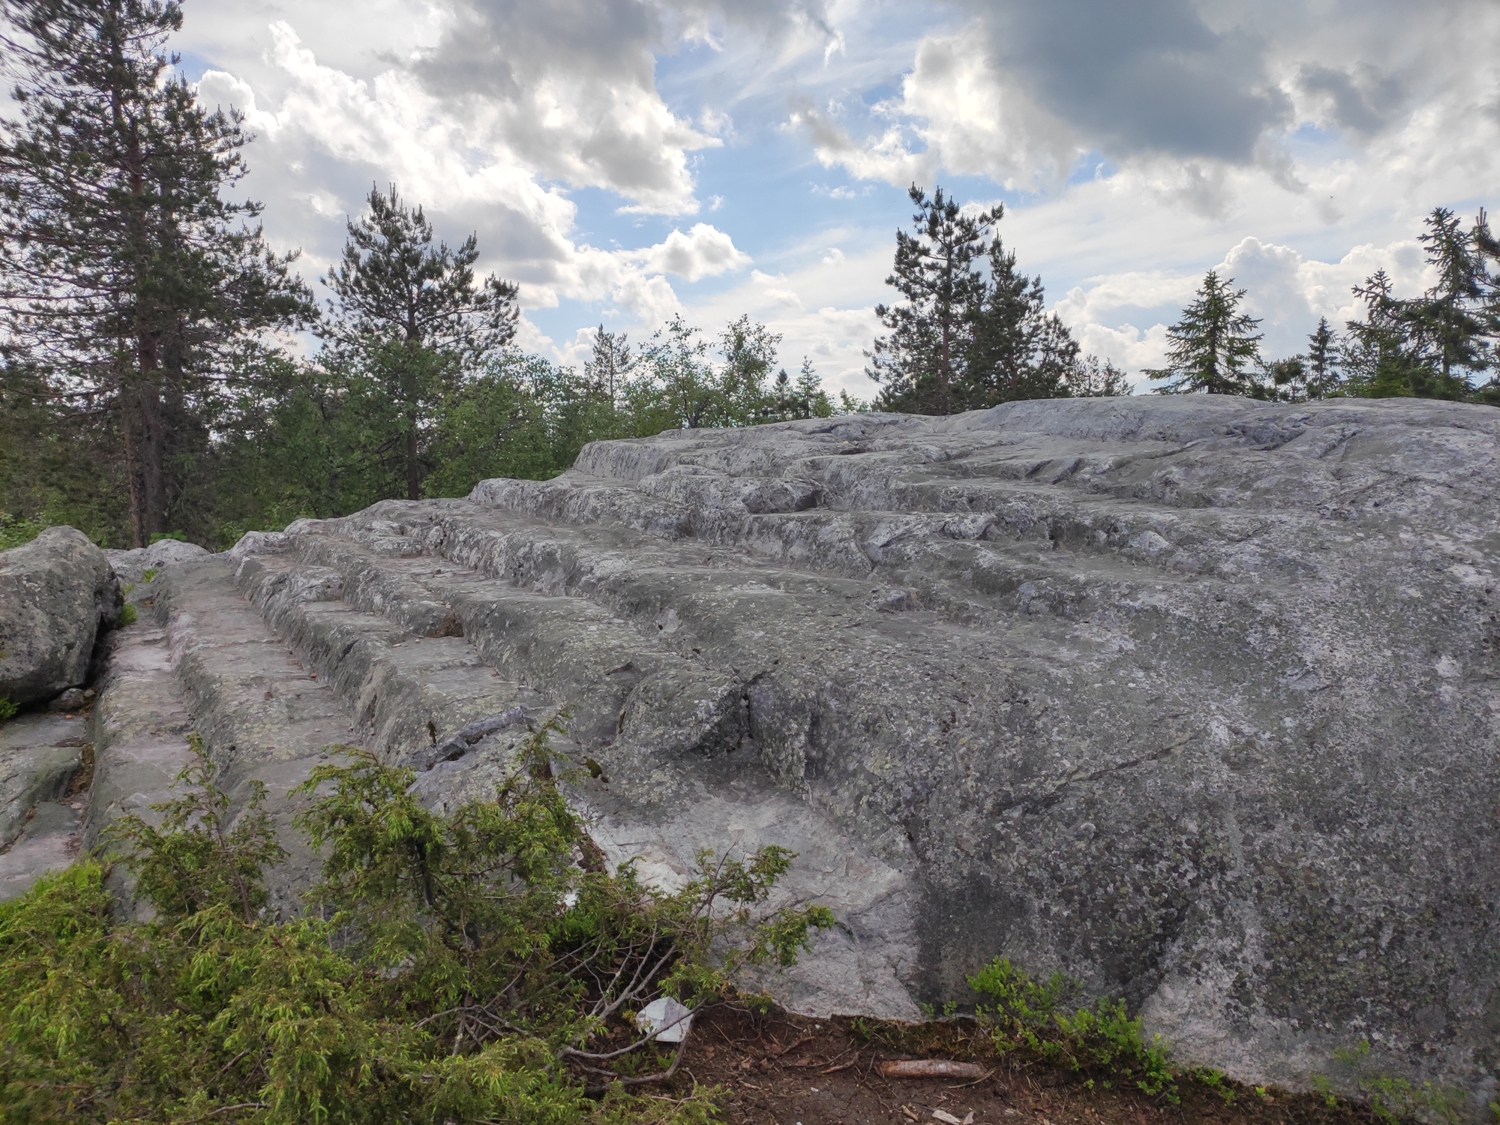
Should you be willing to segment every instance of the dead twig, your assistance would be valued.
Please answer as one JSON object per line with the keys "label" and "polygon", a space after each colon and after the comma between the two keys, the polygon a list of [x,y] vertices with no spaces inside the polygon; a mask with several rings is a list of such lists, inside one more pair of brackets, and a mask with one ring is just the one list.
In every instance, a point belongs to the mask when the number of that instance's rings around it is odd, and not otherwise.
{"label": "dead twig", "polygon": [[879,1064],[879,1071],[883,1077],[920,1079],[927,1078],[951,1078],[983,1080],[987,1075],[984,1068],[974,1063],[937,1059],[916,1059],[912,1060],[887,1060]]}

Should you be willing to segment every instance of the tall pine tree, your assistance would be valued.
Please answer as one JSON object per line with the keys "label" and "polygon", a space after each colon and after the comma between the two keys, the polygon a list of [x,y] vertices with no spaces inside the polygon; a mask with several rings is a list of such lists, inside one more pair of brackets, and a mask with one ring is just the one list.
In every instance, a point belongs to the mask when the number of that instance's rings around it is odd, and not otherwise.
{"label": "tall pine tree", "polygon": [[19,116],[0,123],[0,326],[15,354],[37,372],[59,425],[119,447],[121,505],[129,510],[129,538],[139,545],[184,523],[216,428],[229,410],[233,383],[256,380],[255,352],[267,331],[295,324],[312,315],[306,292],[289,274],[290,258],[268,253],[255,220],[261,206],[225,198],[246,171],[239,152],[248,141],[235,114],[200,107],[164,44],[182,23],[177,0],[0,0],[0,38]]}
{"label": "tall pine tree", "polygon": [[517,287],[492,275],[476,285],[477,237],[471,233],[456,249],[434,239],[434,231],[422,208],[405,205],[393,185],[387,194],[374,187],[367,198],[368,213],[347,223],[348,237],[342,258],[324,280],[334,295],[323,331],[332,348],[326,360],[333,375],[351,382],[351,398],[368,417],[369,446],[365,457],[390,476],[389,491],[420,499],[424,479],[434,466],[430,450],[435,422],[446,400],[458,392],[465,377],[474,375],[513,338],[517,316]]}
{"label": "tall pine tree", "polygon": [[917,210],[913,216],[914,233],[898,230],[893,273],[886,280],[905,300],[897,306],[877,305],[875,311],[890,334],[874,340],[867,375],[884,386],[876,402],[877,408],[939,414],[965,409],[961,387],[967,375],[973,312],[983,301],[984,281],[976,265],[988,253],[990,231],[1003,215],[1003,206],[969,215],[938,186],[930,200],[922,189],[913,184],[908,193]]}

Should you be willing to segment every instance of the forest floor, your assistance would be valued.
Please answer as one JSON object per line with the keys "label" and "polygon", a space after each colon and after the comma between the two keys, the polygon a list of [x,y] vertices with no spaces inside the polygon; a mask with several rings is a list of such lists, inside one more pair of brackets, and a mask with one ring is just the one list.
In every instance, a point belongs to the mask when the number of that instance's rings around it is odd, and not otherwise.
{"label": "forest floor", "polygon": [[[775,1012],[761,1016],[726,1004],[698,1015],[677,1076],[659,1097],[683,1096],[696,1084],[719,1088],[717,1100],[725,1121],[735,1125],[983,1125],[1198,1125],[1369,1125],[1369,1112],[1343,1102],[1331,1107],[1320,1095],[1251,1090],[1227,1082],[1221,1090],[1184,1078],[1179,1084],[1177,1103],[1118,1085],[1111,1088],[1019,1051],[1000,1054],[973,1020],[957,1019],[907,1027],[842,1018],[816,1020]],[[878,1066],[887,1059],[940,1058],[977,1062],[986,1072],[980,1080],[886,1078]]]}

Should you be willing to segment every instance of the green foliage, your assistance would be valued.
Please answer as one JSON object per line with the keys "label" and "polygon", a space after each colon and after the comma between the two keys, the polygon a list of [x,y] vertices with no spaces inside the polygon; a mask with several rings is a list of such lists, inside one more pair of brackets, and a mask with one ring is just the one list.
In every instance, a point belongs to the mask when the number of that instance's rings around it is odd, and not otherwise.
{"label": "green foliage", "polygon": [[1168,329],[1167,366],[1145,372],[1149,378],[1166,382],[1157,393],[1251,394],[1255,391],[1254,369],[1259,360],[1259,321],[1239,309],[1246,290],[1233,288],[1233,279],[1222,280],[1216,271],[1210,269],[1193,300],[1183,311],[1182,318]]}
{"label": "green foliage", "polygon": [[0,722],[6,721],[12,718],[17,714],[19,709],[15,703],[5,696],[0,696]]}
{"label": "green foliage", "polygon": [[49,524],[39,519],[29,519],[0,512],[0,550],[6,550],[26,543],[37,537]]}
{"label": "green foliage", "polygon": [[1056,972],[1045,982],[1037,982],[1005,958],[997,958],[968,979],[969,985],[993,1004],[979,1009],[980,1018],[992,1025],[992,1037],[1000,1050],[1023,1046],[1074,1071],[1124,1076],[1147,1094],[1177,1101],[1177,1077],[1160,1036],[1146,1042],[1140,1020],[1129,1017],[1123,1000],[1098,999],[1092,1007],[1070,1007],[1080,991],[1076,982]]}
{"label": "green foliage", "polygon": [[143,571],[142,578],[142,582],[148,584],[152,582],[159,572],[159,568],[147,568]]}
{"label": "green foliage", "polygon": [[138,618],[138,612],[135,606],[131,604],[127,604],[122,607],[118,623],[120,627],[124,627],[134,624]]}
{"label": "green foliage", "polygon": [[265,792],[264,783],[252,782],[244,809],[232,818],[228,795],[212,783],[212,772],[200,735],[193,731],[187,738],[195,760],[176,777],[174,785],[189,787],[185,794],[153,808],[162,814],[160,826],[154,826],[135,814],[124,816],[111,827],[109,836],[127,866],[132,869],[159,911],[174,917],[187,917],[214,906],[238,909],[246,925],[252,922],[267,900],[260,872],[285,858],[285,852],[275,841],[268,816],[262,808]]}
{"label": "green foliage", "polygon": [[[1363,1039],[1350,1048],[1334,1048],[1333,1057],[1346,1070],[1368,1102],[1373,1118],[1384,1125],[1397,1125],[1401,1122],[1415,1120],[1456,1125],[1471,1118],[1469,1099],[1462,1089],[1427,1081],[1417,1085],[1406,1079],[1372,1068],[1370,1064],[1371,1043]],[[1338,1103],[1328,1076],[1313,1075],[1314,1085],[1330,1106]]]}
{"label": "green foliage", "polygon": [[875,307],[888,334],[875,340],[866,374],[883,386],[876,403],[879,409],[944,414],[1022,399],[1065,397],[1075,393],[1100,394],[1122,393],[1124,381],[1100,372],[1097,358],[1080,362],[1078,344],[1055,314],[1047,314],[1041,280],[1018,272],[1016,257],[992,231],[1005,212],[1001,204],[988,211],[970,212],[937,187],[931,198],[914,184],[908,194],[916,206],[912,232],[898,231],[893,273],[886,280],[904,299],[900,305]]}
{"label": "green foliage", "polygon": [[128,817],[113,834],[141,898],[156,910],[150,922],[119,922],[100,864],[91,859],[43,879],[25,896],[0,907],[0,1117],[9,1121],[339,1123],[497,1121],[559,1125],[577,1122],[697,1124],[713,1120],[712,1091],[698,1089],[668,1106],[633,1091],[674,1074],[677,1060],[623,1017],[657,995],[673,994],[694,1009],[716,997],[733,969],[752,961],[789,963],[814,927],[832,923],[825,909],[758,910],[792,857],[774,848],[739,861],[702,857],[697,878],[675,895],[649,890],[627,869],[612,875],[594,868],[586,836],[552,784],[551,723],[526,744],[492,800],[436,815],[409,795],[411,775],[358,753],[313,775],[302,823],[328,858],[311,913],[289,922],[266,918],[262,868],[282,855],[255,791],[234,818],[197,741],[184,795],[159,807],[160,824]]}

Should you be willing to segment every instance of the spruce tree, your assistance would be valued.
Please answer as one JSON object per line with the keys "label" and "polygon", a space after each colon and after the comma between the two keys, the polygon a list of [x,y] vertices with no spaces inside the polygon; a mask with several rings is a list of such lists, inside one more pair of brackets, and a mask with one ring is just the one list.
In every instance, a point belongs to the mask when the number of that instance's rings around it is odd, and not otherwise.
{"label": "spruce tree", "polygon": [[323,280],[334,295],[322,332],[331,346],[326,359],[330,372],[351,385],[351,397],[365,414],[369,445],[365,455],[389,474],[388,491],[403,493],[407,499],[420,499],[424,479],[434,466],[429,449],[437,417],[445,401],[512,340],[517,316],[517,287],[492,275],[476,285],[477,237],[471,233],[456,249],[434,239],[434,231],[422,208],[405,205],[393,184],[387,194],[374,187],[367,198],[368,214],[347,223],[348,239],[341,259]]}
{"label": "spruce tree", "polygon": [[1320,317],[1316,328],[1309,338],[1309,346],[1306,358],[1306,398],[1315,400],[1333,396],[1339,390],[1342,380],[1339,365],[1341,350],[1340,341],[1325,317]]}
{"label": "spruce tree", "polygon": [[1145,371],[1150,379],[1168,382],[1157,393],[1194,393],[1249,395],[1257,389],[1254,374],[1262,335],[1255,331],[1260,321],[1239,310],[1246,291],[1233,289],[1233,279],[1221,280],[1216,271],[1210,269],[1191,304],[1184,309],[1181,319],[1168,329],[1167,367]]}
{"label": "spruce tree", "polygon": [[833,413],[833,403],[826,391],[822,387],[822,380],[816,373],[809,357],[804,356],[794,389],[795,417],[802,419],[831,417]]}
{"label": "spruce tree", "polygon": [[0,123],[0,332],[39,374],[56,415],[89,415],[60,424],[119,443],[121,506],[128,509],[131,540],[139,546],[184,518],[187,495],[199,482],[213,436],[232,408],[230,398],[257,378],[254,354],[265,331],[295,324],[312,315],[306,292],[289,274],[290,258],[269,254],[254,220],[260,205],[226,198],[246,171],[239,152],[248,140],[235,113],[202,109],[164,44],[181,26],[181,6],[174,0],[0,0],[0,40],[18,114]]}
{"label": "spruce tree", "polygon": [[1348,337],[1342,352],[1350,390],[1361,397],[1432,397],[1422,393],[1431,389],[1432,373],[1421,352],[1420,342],[1412,332],[1412,323],[1406,304],[1395,296],[1393,282],[1384,269],[1380,269],[1352,291],[1365,303],[1365,320],[1347,322]]}
{"label": "spruce tree", "polygon": [[1403,303],[1402,315],[1420,345],[1433,372],[1433,393],[1441,397],[1457,397],[1472,387],[1472,377],[1489,369],[1494,359],[1493,344],[1486,339],[1485,290],[1488,277],[1482,240],[1486,222],[1482,211],[1472,229],[1466,231],[1452,211],[1438,206],[1425,219],[1426,230],[1419,238],[1426,248],[1427,261],[1437,274],[1437,281],[1420,298]]}

